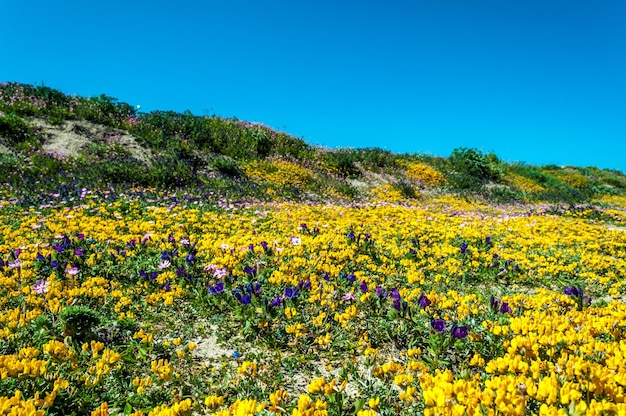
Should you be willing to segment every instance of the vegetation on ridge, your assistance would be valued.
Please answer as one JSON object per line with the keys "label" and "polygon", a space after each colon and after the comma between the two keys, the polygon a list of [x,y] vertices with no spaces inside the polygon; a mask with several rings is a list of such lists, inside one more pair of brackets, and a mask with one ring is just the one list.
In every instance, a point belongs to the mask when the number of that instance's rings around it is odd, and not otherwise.
{"label": "vegetation on ridge", "polygon": [[378,149],[323,150],[266,127],[237,120],[159,112],[144,114],[107,96],[92,98],[71,97],[46,87],[8,84],[0,85],[1,178],[0,197],[0,415],[212,415],[216,416],[575,415],[626,414],[626,204],[624,174],[592,168],[512,165],[474,149],[457,149],[447,158],[395,154]]}

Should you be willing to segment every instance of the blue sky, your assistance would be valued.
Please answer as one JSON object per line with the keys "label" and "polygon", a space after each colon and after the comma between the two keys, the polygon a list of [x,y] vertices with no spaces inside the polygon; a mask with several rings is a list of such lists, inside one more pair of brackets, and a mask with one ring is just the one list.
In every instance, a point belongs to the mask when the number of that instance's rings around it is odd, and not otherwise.
{"label": "blue sky", "polygon": [[147,110],[190,110],[196,115],[213,114],[259,122],[302,138],[312,144],[333,147],[379,147],[398,152],[413,152],[447,156],[456,146],[495,152],[503,161],[585,166],[626,170],[626,2],[614,0],[590,1],[513,0],[361,1],[157,1],[112,0],[104,2],[28,0],[3,1],[3,22],[1,26],[0,81],[41,84],[73,94],[92,96],[103,93]]}

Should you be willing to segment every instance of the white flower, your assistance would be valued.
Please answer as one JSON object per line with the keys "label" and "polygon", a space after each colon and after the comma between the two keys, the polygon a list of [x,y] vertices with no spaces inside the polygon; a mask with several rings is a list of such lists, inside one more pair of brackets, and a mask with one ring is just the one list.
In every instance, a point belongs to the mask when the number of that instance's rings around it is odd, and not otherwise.
{"label": "white flower", "polygon": [[301,244],[301,240],[300,237],[295,236],[291,236],[293,237],[290,237],[290,241],[292,245],[297,246]]}

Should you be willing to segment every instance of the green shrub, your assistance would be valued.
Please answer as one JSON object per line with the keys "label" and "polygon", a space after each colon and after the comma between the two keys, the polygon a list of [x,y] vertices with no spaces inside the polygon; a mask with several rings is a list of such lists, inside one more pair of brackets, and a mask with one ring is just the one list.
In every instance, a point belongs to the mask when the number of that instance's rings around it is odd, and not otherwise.
{"label": "green shrub", "polygon": [[62,323],[63,330],[66,336],[70,336],[76,339],[85,339],[92,335],[94,329],[100,322],[100,318],[97,312],[90,308],[82,305],[76,305],[74,306],[69,306],[59,312],[59,317]]}
{"label": "green shrub", "polygon": [[484,154],[476,149],[458,148],[453,150],[449,158],[450,163],[453,171],[449,179],[452,184],[461,189],[476,189],[488,182],[499,182],[502,177],[503,171],[501,163],[494,153]]}
{"label": "green shrub", "polygon": [[34,137],[36,133],[26,120],[13,113],[9,113],[0,115],[0,138],[4,138],[9,145],[14,145],[25,142]]}

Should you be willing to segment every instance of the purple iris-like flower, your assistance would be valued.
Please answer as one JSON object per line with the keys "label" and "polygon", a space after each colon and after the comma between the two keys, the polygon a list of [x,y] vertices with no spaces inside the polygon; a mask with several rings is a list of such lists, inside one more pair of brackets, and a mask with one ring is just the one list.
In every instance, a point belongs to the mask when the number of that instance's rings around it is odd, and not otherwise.
{"label": "purple iris-like flower", "polygon": [[193,253],[189,253],[185,258],[186,262],[191,263],[195,260],[195,255]]}
{"label": "purple iris-like flower", "polygon": [[243,272],[249,275],[254,275],[256,272],[256,266],[252,267],[251,267],[247,265],[243,268]]}
{"label": "purple iris-like flower", "polygon": [[432,302],[423,294],[421,294],[419,300],[418,298],[418,303],[420,307],[424,309],[425,308],[430,305],[431,305]]}
{"label": "purple iris-like flower", "polygon": [[76,239],[83,240],[85,237],[86,236],[82,233],[78,233],[76,237],[78,238]]}
{"label": "purple iris-like flower", "polygon": [[169,282],[162,286],[162,288],[167,292],[171,291],[171,286]]}
{"label": "purple iris-like flower", "polygon": [[51,267],[56,269],[57,268],[59,267],[59,262],[56,260],[52,260],[51,265]]}
{"label": "purple iris-like flower", "polygon": [[132,239],[126,243],[126,246],[129,247],[135,247],[136,243],[137,242],[133,239]]}
{"label": "purple iris-like flower", "polygon": [[485,238],[485,242],[486,244],[490,244],[491,242],[491,238],[492,237],[488,236]]}
{"label": "purple iris-like flower", "polygon": [[356,238],[355,233],[352,231],[350,231],[348,235],[348,238],[351,240],[355,240]]}
{"label": "purple iris-like flower", "polygon": [[243,305],[247,305],[251,303],[251,295],[247,293],[244,294],[239,296],[238,299]]}
{"label": "purple iris-like flower", "polygon": [[74,254],[79,257],[83,255],[84,254],[84,250],[79,248],[78,248],[74,250]]}
{"label": "purple iris-like flower", "polygon": [[368,286],[366,281],[362,281],[360,285],[359,284],[359,289],[363,292],[365,293],[368,292]]}
{"label": "purple iris-like flower", "polygon": [[455,323],[451,329],[451,333],[455,338],[459,339],[463,339],[467,337],[468,335],[468,330],[467,326],[457,326]]}
{"label": "purple iris-like flower", "polygon": [[285,287],[284,294],[286,299],[291,299],[299,295],[299,289],[297,288],[287,287],[286,289]]}
{"label": "purple iris-like flower", "polygon": [[502,302],[499,309],[501,313],[511,313],[512,311],[511,307],[509,306],[508,302]]}
{"label": "purple iris-like flower", "polygon": [[5,261],[2,259],[0,259],[0,267],[4,267],[5,265]]}
{"label": "purple iris-like flower", "polygon": [[377,294],[380,299],[385,299],[388,295],[387,291],[383,290],[383,289],[380,285],[375,288],[376,295]]}
{"label": "purple iris-like flower", "polygon": [[170,234],[169,236],[168,234],[167,240],[168,242],[173,243],[175,242],[175,240],[174,236]]}
{"label": "purple iris-like flower", "polygon": [[36,261],[45,261],[46,259],[42,254],[38,252],[36,257]]}
{"label": "purple iris-like flower", "polygon": [[325,272],[322,276],[322,277],[325,281],[329,281],[330,279],[329,274]]}
{"label": "purple iris-like flower", "polygon": [[392,305],[396,310],[400,311],[401,307],[401,303],[399,297],[398,299],[394,299]]}
{"label": "purple iris-like flower", "polygon": [[224,283],[220,281],[221,282],[217,282],[214,286],[209,286],[208,289],[210,294],[214,295],[218,294],[223,293],[224,289]]}
{"label": "purple iris-like flower", "polygon": [[305,290],[310,288],[311,287],[311,283],[308,279],[307,281],[301,282],[299,282],[299,285],[298,285],[301,290]]}
{"label": "purple iris-like flower", "polygon": [[397,288],[393,288],[390,295],[393,299],[400,300],[401,297]]}
{"label": "purple iris-like flower", "polygon": [[583,296],[583,291],[582,287],[578,286],[570,286],[572,287],[565,286],[564,288],[564,292],[566,295],[575,296],[573,297]]}
{"label": "purple iris-like flower", "polygon": [[354,283],[356,280],[356,275],[355,277],[354,273],[350,273],[346,278],[346,279],[351,282],[349,283]]}
{"label": "purple iris-like flower", "polygon": [[468,248],[468,244],[464,242],[460,245],[460,252],[461,254],[465,254]]}
{"label": "purple iris-like flower", "polygon": [[276,307],[280,305],[283,299],[280,295],[277,295],[275,298],[274,297],[270,303],[271,308],[272,307]]}
{"label": "purple iris-like flower", "polygon": [[441,319],[436,319],[431,320],[431,325],[434,330],[441,334],[445,331],[446,327],[446,323],[445,320]]}
{"label": "purple iris-like flower", "polygon": [[254,251],[254,244],[249,244],[248,248],[250,251]]}
{"label": "purple iris-like flower", "polygon": [[268,243],[264,241],[261,241],[260,244],[265,252],[266,251],[268,250]]}

